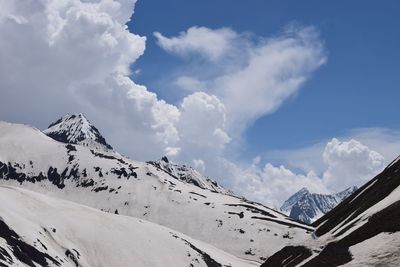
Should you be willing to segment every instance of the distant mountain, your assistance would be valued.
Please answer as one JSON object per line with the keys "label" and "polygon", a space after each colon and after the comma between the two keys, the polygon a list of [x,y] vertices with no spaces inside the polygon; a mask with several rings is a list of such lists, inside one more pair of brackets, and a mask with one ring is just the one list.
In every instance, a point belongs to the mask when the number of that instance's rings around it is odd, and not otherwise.
{"label": "distant mountain", "polygon": [[[62,131],[50,131],[63,134],[54,137],[62,142],[53,139],[36,129],[26,125],[0,122],[0,185],[20,187],[51,196],[69,200],[108,212],[135,217],[162,225],[223,250],[232,255],[260,263],[275,252],[293,241],[306,239],[315,228],[296,221],[270,208],[234,195],[212,180],[201,175],[192,168],[172,163],[166,158],[156,162],[138,162],[122,156],[118,153],[98,145],[107,142],[98,142],[90,133],[84,138],[70,138],[60,139],[59,136],[83,136],[76,133],[89,128],[82,117],[68,115],[48,129],[62,129]],[[78,120],[85,126],[69,122]]]}
{"label": "distant mountain", "polygon": [[281,211],[286,214],[289,215],[292,208],[303,196],[310,194],[310,193],[307,188],[304,187],[301,189],[286,200],[282,205],[280,209],[280,211]]}
{"label": "distant mountain", "polygon": [[130,266],[145,267],[152,266],[156,267],[169,266],[229,266],[246,267],[255,266],[253,262],[242,260],[203,242],[199,241],[173,230],[144,220],[131,217],[114,215],[71,202],[50,197],[20,188],[0,186],[0,266],[30,266],[67,267],[94,266],[125,267]]}
{"label": "distant mountain", "polygon": [[303,188],[296,193],[287,200],[283,204],[280,210],[292,218],[309,224],[321,217],[336,206],[355,191],[358,189],[354,186],[346,189],[338,193],[330,195],[326,194],[319,194],[311,193],[305,188]]}
{"label": "distant mountain", "polygon": [[106,141],[95,126],[91,124],[83,114],[79,113],[80,114],[68,114],[64,116],[55,122],[49,125],[49,127],[42,132],[44,133],[53,139],[64,143],[77,144],[94,148],[108,151],[113,149]]}
{"label": "distant mountain", "polygon": [[329,212],[311,225],[317,228],[310,239],[298,242],[282,249],[266,260],[262,267],[297,266],[309,267],[320,266],[400,266],[400,158],[397,158],[379,174],[360,188]]}

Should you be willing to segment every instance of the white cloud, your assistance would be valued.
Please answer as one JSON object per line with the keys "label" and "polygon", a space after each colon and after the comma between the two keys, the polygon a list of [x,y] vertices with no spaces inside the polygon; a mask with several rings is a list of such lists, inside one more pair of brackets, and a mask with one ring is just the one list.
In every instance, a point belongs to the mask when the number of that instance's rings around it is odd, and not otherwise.
{"label": "white cloud", "polygon": [[[185,97],[180,105],[175,106],[161,100],[144,86],[136,84],[129,78],[131,64],[144,53],[146,38],[130,33],[126,25],[132,15],[135,1],[126,0],[68,1],[14,1],[8,0],[2,2],[0,14],[0,55],[2,59],[0,63],[0,119],[28,123],[43,128],[58,117],[68,112],[83,112],[95,123],[109,141],[121,152],[139,160],[147,160],[157,158],[164,154],[180,159],[188,163],[196,159],[209,158],[215,148],[218,154],[231,139],[225,129],[226,114],[224,106],[216,96],[195,92],[201,88],[195,89],[192,95]],[[212,56],[219,57],[225,48],[221,50],[204,50]],[[224,42],[215,37],[210,39],[225,47]],[[231,30],[221,30],[222,35],[229,37]],[[204,32],[201,28],[193,29],[193,34]]]}
{"label": "white cloud", "polygon": [[186,76],[181,76],[180,78],[179,76],[175,82],[177,86],[185,90],[192,92],[201,91],[205,91],[207,87],[206,83],[195,78]]}
{"label": "white cloud", "polygon": [[195,159],[193,160],[194,168],[201,172],[204,172],[205,170],[205,164],[203,160],[199,159]]}
{"label": "white cloud", "polygon": [[[263,202],[276,204],[286,194],[281,192],[291,192],[300,187],[307,186],[319,192],[328,192],[319,177],[312,172],[306,175],[298,175],[284,167],[275,167],[268,165],[263,169],[257,170],[257,158],[251,168],[239,167],[236,163],[224,158],[228,142],[234,146],[241,142],[242,132],[258,118],[276,111],[284,101],[297,93],[302,85],[310,76],[312,72],[326,62],[324,47],[315,28],[289,26],[278,36],[271,38],[257,38],[247,33],[240,33],[225,29],[191,28],[175,37],[168,38],[156,33],[159,45],[168,52],[183,56],[190,62],[181,69],[172,71],[176,76],[165,80],[173,81],[173,86],[177,85],[188,93],[192,93],[182,103],[190,103],[190,112],[186,111],[184,105],[180,108],[181,116],[178,128],[181,139],[180,143],[184,149],[178,159],[187,159],[194,157],[203,161],[208,173],[217,178],[230,188],[251,198],[255,198]],[[218,53],[207,51],[215,48],[213,43],[208,40],[218,37],[223,45],[217,45]],[[211,94],[215,104],[208,108],[202,96],[207,96],[209,103]],[[210,62],[200,61],[193,55],[200,54]],[[198,95],[191,92],[204,91]],[[203,125],[208,125],[207,131]],[[216,106],[224,107],[216,109]]]}
{"label": "white cloud", "polygon": [[385,164],[388,164],[395,158],[400,155],[400,131],[391,129],[383,128],[358,128],[350,131],[348,135],[349,136],[367,145],[367,146],[383,155],[385,159]]}
{"label": "white cloud", "polygon": [[225,55],[231,48],[231,43],[238,37],[236,32],[228,28],[222,28],[214,30],[204,27],[199,27],[195,26],[189,28],[186,32],[182,32],[176,37],[167,38],[158,32],[153,33],[158,43],[162,48],[171,53],[184,57],[190,56],[192,54],[198,54],[211,61],[216,61]]}
{"label": "white cloud", "polygon": [[272,164],[268,163],[261,167],[259,164],[252,164],[246,168],[247,167],[240,166],[230,161],[221,158],[220,160],[222,168],[221,171],[221,175],[226,175],[232,178],[227,181],[232,189],[233,191],[250,199],[267,205],[271,207],[279,208],[283,201],[285,201],[289,196],[303,187],[308,187],[310,190],[321,193],[328,193],[321,179],[311,171],[306,174],[297,174],[283,166],[273,166]]}
{"label": "white cloud", "polygon": [[282,164],[289,168],[297,171],[298,172],[307,172],[310,170],[316,171],[314,172],[319,175],[323,173],[326,169],[326,164],[323,160],[322,155],[328,140],[323,140],[325,141],[318,142],[309,146],[293,149],[272,150],[266,151],[265,155],[263,155],[264,160],[278,164]]}
{"label": "white cloud", "polygon": [[204,157],[204,153],[220,153],[226,144],[230,142],[230,138],[225,131],[225,122],[226,120],[225,107],[216,96],[210,95],[203,92],[196,92],[184,98],[180,107],[181,113],[180,119],[178,125],[177,125],[181,139],[181,144],[192,155],[184,155],[191,157]]}
{"label": "white cloud", "polygon": [[[158,33],[156,35],[160,47],[169,52],[173,52],[180,55],[186,55],[190,52],[202,53],[208,55],[213,61],[208,64],[197,60],[193,56],[191,64],[178,71],[178,76],[170,79],[183,88],[189,91],[200,90],[216,95],[225,106],[227,113],[227,127],[231,135],[238,138],[245,129],[257,119],[273,112],[287,99],[297,93],[302,85],[310,76],[312,72],[326,62],[324,47],[316,29],[312,27],[298,27],[290,25],[279,36],[272,38],[255,38],[250,34],[234,32],[225,28],[218,29],[198,28],[190,28],[176,37],[167,38]],[[223,45],[216,44],[209,40],[219,37]],[[207,49],[218,49],[217,57],[212,52],[203,52]]]}
{"label": "white cloud", "polygon": [[295,94],[299,90],[301,85],[308,79],[311,73],[325,62],[325,57],[322,44],[314,28],[297,28],[286,31],[282,36],[277,38],[264,40],[262,43],[252,47],[247,64],[244,68],[228,73],[223,76],[216,79],[216,87],[221,97],[227,108],[229,128],[242,130],[261,116],[271,113],[277,109],[286,99]]}
{"label": "white cloud", "polygon": [[[267,151],[262,156],[265,161],[272,162],[276,164],[282,164],[291,169],[295,169],[299,172],[306,172],[309,170],[314,170],[318,175],[322,175],[328,166],[322,156],[327,143],[331,141],[330,139],[326,139],[317,142],[309,146],[294,149],[282,150],[271,150]],[[400,131],[386,128],[357,128],[348,131],[344,134],[336,138],[342,140],[349,140],[353,139],[365,145],[370,149],[379,153],[384,157],[384,164],[385,166],[400,154]]]}
{"label": "white cloud", "polygon": [[181,148],[175,147],[166,147],[165,150],[165,155],[169,157],[177,157],[179,155],[180,149]]}
{"label": "white cloud", "polygon": [[384,157],[379,153],[368,148],[368,147],[353,139],[346,142],[341,142],[334,137],[326,146],[323,155],[324,161],[328,164],[328,168],[324,173],[322,178],[326,187],[332,190],[342,190],[354,185],[360,186],[361,185],[370,179],[383,169],[384,165]]}
{"label": "white cloud", "polygon": [[270,163],[266,163],[263,167],[259,166],[260,160],[258,156],[248,168],[241,168],[231,162],[225,162],[225,167],[230,176],[234,177],[231,181],[231,185],[233,189],[247,197],[272,206],[278,207],[289,197],[303,187],[307,187],[311,192],[320,193],[334,193],[355,185],[360,186],[371,179],[383,169],[385,160],[383,156],[357,141],[353,139],[342,142],[334,138],[326,144],[323,153],[318,155],[326,164],[325,169],[321,175],[317,175],[311,168],[304,174],[294,172],[283,165],[275,166]]}
{"label": "white cloud", "polygon": [[129,32],[126,25],[132,15],[135,2],[130,0],[64,1],[2,1],[0,16],[0,33],[2,37],[0,44],[0,90],[2,96],[0,100],[0,114],[3,119],[30,123],[43,128],[58,117],[68,112],[83,112],[93,121],[120,151],[138,159],[146,160],[150,158],[158,157],[164,153],[174,153],[171,149],[180,138],[175,125],[179,119],[180,112],[177,107],[158,99],[156,94],[148,91],[146,87],[134,83],[129,77],[131,64],[144,53],[146,38]]}

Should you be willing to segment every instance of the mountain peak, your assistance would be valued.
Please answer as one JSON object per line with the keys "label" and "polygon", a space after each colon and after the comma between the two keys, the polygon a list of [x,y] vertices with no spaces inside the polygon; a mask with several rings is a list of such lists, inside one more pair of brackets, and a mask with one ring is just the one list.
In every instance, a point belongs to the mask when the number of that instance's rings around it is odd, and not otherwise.
{"label": "mountain peak", "polygon": [[161,161],[164,161],[165,163],[169,163],[169,159],[165,156],[164,155],[161,159]]}
{"label": "mountain peak", "polygon": [[289,199],[284,202],[280,209],[283,212],[288,215],[289,215],[292,208],[298,201],[306,195],[310,194],[309,190],[305,187],[303,187],[289,198]]}
{"label": "mountain peak", "polygon": [[345,199],[350,195],[357,190],[357,186],[353,186],[346,189],[340,192],[331,195],[327,194],[321,194],[311,193],[304,187],[292,196],[286,201],[284,203],[281,208],[281,211],[287,214],[294,219],[302,221],[308,223],[310,223],[322,216],[326,213],[332,209],[339,203]]}
{"label": "mountain peak", "polygon": [[301,194],[302,195],[308,193],[310,193],[308,189],[305,187],[301,188],[296,194],[295,192],[295,196],[297,194]]}
{"label": "mountain peak", "polygon": [[43,133],[56,140],[65,143],[78,144],[108,151],[113,149],[106,141],[95,126],[91,124],[87,118],[81,113],[73,114],[68,113],[49,126]]}

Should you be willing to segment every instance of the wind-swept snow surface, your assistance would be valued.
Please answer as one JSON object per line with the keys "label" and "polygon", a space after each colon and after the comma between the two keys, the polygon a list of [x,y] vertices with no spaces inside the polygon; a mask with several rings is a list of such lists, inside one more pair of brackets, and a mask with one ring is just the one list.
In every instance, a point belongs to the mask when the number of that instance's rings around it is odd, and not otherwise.
{"label": "wind-swept snow surface", "polygon": [[162,226],[135,218],[107,213],[71,202],[57,199],[19,188],[0,186],[0,266],[89,266],[106,267],[149,266],[257,266],[257,264],[239,259],[214,247]]}

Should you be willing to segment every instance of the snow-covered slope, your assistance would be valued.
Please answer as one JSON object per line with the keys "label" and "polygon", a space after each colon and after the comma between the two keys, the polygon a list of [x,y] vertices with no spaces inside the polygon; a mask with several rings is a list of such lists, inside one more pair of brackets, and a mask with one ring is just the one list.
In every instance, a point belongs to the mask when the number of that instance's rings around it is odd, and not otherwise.
{"label": "snow-covered slope", "polygon": [[316,227],[313,238],[284,248],[268,259],[262,266],[365,266],[400,266],[400,161],[394,161],[385,170],[363,186],[312,225]]}
{"label": "snow-covered slope", "polygon": [[149,161],[149,163],[155,166],[181,181],[197,186],[203,189],[207,189],[211,191],[227,194],[233,194],[228,190],[227,190],[220,185],[215,181],[209,178],[202,175],[197,171],[191,167],[184,165],[180,165],[170,162],[167,157],[163,156],[160,160],[156,161]]}
{"label": "snow-covered slope", "polygon": [[358,188],[354,186],[346,189],[338,193],[330,195],[311,193],[305,188],[303,188],[292,196],[286,201],[284,203],[280,209],[282,212],[288,215],[292,218],[309,224],[321,217],[336,206],[342,201],[349,196]]}
{"label": "snow-covered slope", "polygon": [[52,124],[45,130],[43,132],[50,137],[56,140],[64,143],[77,144],[86,146],[107,151],[113,149],[106,141],[95,126],[91,124],[83,114],[79,113],[80,114],[68,114],[64,116]]}
{"label": "snow-covered slope", "polygon": [[0,266],[69,266],[73,267],[82,266],[110,267],[145,266],[256,266],[257,264],[239,259],[214,247],[162,226],[140,219],[107,213],[71,202],[53,198],[30,191],[17,188],[0,186]]}
{"label": "snow-covered slope", "polygon": [[276,211],[264,206],[232,195],[220,193],[215,190],[204,189],[189,182],[180,180],[153,164],[131,160],[111,151],[98,150],[85,146],[61,143],[50,138],[37,129],[24,125],[0,122],[0,184],[17,186],[76,202],[106,211],[145,219],[168,227],[215,246],[235,256],[261,262],[281,248],[291,243],[294,239],[301,240],[308,237],[313,228],[295,221]]}

